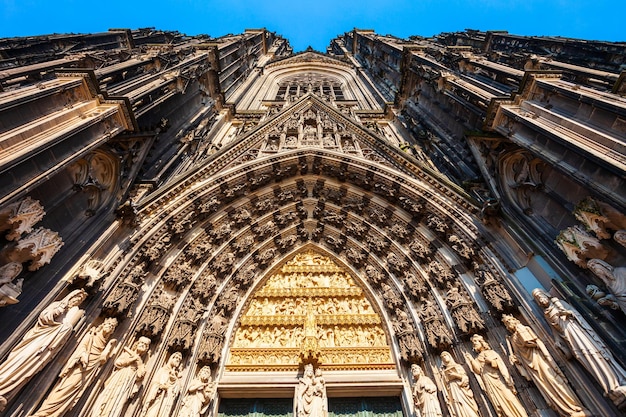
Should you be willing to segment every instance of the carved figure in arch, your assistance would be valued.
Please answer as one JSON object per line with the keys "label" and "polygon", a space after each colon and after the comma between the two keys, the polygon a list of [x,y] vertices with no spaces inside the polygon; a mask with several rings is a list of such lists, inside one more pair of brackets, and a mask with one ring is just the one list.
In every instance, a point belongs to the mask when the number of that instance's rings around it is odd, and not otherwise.
{"label": "carved figure in arch", "polygon": [[452,245],[452,249],[456,251],[461,257],[469,261],[475,254],[474,250],[464,242],[461,238],[454,234],[449,236],[448,240]]}
{"label": "carved figure in arch", "polygon": [[117,341],[116,339],[109,339],[117,325],[117,319],[107,317],[101,325],[93,328],[85,335],[59,375],[61,379],[56,384],[37,411],[32,417],[60,417],[73,408],[86,388],[90,386],[97,373],[98,369],[108,360]]}
{"label": "carved figure in arch", "polygon": [[517,394],[514,383],[509,371],[501,357],[493,350],[481,335],[474,335],[471,339],[474,351],[478,354],[475,358],[465,352],[465,359],[476,376],[482,389],[486,394],[495,410],[498,417],[528,417],[524,407],[515,395]]}
{"label": "carved figure in arch", "polygon": [[415,299],[419,299],[421,295],[428,291],[424,281],[412,272],[406,272],[404,275],[404,281],[408,288],[410,293]]}
{"label": "carved figure in arch", "polygon": [[80,289],[71,292],[61,300],[53,302],[41,312],[35,325],[25,334],[20,342],[12,349],[7,358],[0,366],[0,412],[8,399],[16,394],[33,376],[39,372],[52,360],[67,341],[75,326],[82,317],[85,312],[78,306],[87,298],[87,294],[84,290]]}
{"label": "carved figure in arch", "polygon": [[587,262],[588,269],[591,271],[602,280],[613,295],[621,310],[626,314],[626,267],[614,267],[607,263],[599,259],[592,259]]}
{"label": "carved figure in arch", "polygon": [[448,405],[454,412],[455,417],[480,417],[479,408],[474,398],[474,394],[469,385],[469,378],[462,365],[457,363],[449,352],[445,351],[440,354],[442,363],[441,372],[448,394]]}
{"label": "carved figure in arch", "polygon": [[583,268],[587,267],[587,260],[590,258],[599,258],[603,259],[607,256],[608,252],[602,245],[598,239],[588,233],[581,226],[577,225],[565,229],[560,232],[555,241],[570,261],[574,262],[579,266]]}
{"label": "carved figure in arch", "polygon": [[416,364],[411,364],[411,373],[414,380],[412,392],[415,408],[419,410],[421,417],[441,417],[443,414],[439,402],[437,394],[437,387],[429,377],[425,375],[421,367]]}
{"label": "carved figure in arch", "polygon": [[474,271],[477,277],[476,282],[480,287],[485,298],[497,311],[502,312],[513,309],[514,305],[513,299],[509,293],[499,281],[495,277],[491,271],[484,265],[480,265],[474,261],[473,265]]}
{"label": "carved figure in arch", "polygon": [[445,300],[458,327],[465,334],[482,330],[484,330],[484,323],[478,312],[474,308],[471,301],[466,295],[460,293],[458,287],[452,287],[447,292],[445,296]]}
{"label": "carved figure in arch", "polygon": [[135,396],[139,389],[142,380],[146,372],[142,357],[148,350],[151,340],[145,337],[140,337],[131,350],[125,346],[122,354],[114,361],[114,371],[105,382],[103,391],[98,396],[92,410],[91,417],[116,417],[121,416],[124,407],[127,401]]}
{"label": "carved figure in arch", "polygon": [[587,413],[577,396],[569,386],[566,378],[562,373],[543,343],[530,327],[524,325],[511,315],[503,315],[502,320],[506,327],[512,333],[509,338],[512,349],[509,359],[512,364],[516,365],[524,377],[535,384],[548,404],[562,416],[584,417]]}
{"label": "carved figure in arch", "polygon": [[216,383],[212,381],[211,372],[211,367],[205,366],[200,369],[197,375],[189,384],[186,395],[183,400],[181,409],[178,414],[178,417],[199,417],[206,412],[211,401],[215,394],[216,388]]}
{"label": "carved figure in arch", "polygon": [[424,259],[428,256],[429,256],[431,252],[428,246],[421,243],[416,237],[414,240],[410,242],[408,246],[419,258]]}
{"label": "carved figure in arch", "polygon": [[179,369],[182,362],[182,355],[179,351],[171,354],[166,364],[161,367],[156,373],[153,378],[144,400],[143,406],[140,417],[169,417],[170,414],[180,390],[180,379],[181,377]]}
{"label": "carved figure in arch", "polygon": [[554,297],[550,297],[548,293],[537,287],[532,293],[538,305],[544,309],[544,315],[554,330],[554,336],[562,343],[556,343],[569,356],[573,355],[596,380],[602,387],[605,395],[608,395],[615,404],[619,405],[626,401],[626,370],[619,365],[596,332],[573,307],[564,301]]}
{"label": "carved figure in arch", "polygon": [[450,332],[444,324],[441,314],[435,304],[430,300],[427,299],[422,303],[421,308],[417,311],[423,323],[426,334],[426,337],[431,347],[435,349],[444,349],[450,346],[452,343],[450,336]]}

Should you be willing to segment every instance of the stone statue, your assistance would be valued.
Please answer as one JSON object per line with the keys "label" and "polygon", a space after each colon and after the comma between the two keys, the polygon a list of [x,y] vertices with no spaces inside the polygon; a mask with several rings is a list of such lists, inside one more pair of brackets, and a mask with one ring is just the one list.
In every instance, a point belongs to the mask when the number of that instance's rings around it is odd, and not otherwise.
{"label": "stone statue", "polygon": [[530,327],[524,325],[511,315],[503,315],[502,320],[511,334],[508,339],[511,345],[510,360],[511,364],[515,364],[526,379],[533,381],[549,405],[563,416],[582,417],[586,415],[585,410],[580,401],[569,386],[566,378],[562,373],[542,342]]}
{"label": "stone statue", "polygon": [[73,408],[86,388],[90,386],[100,366],[108,360],[117,341],[116,339],[109,339],[117,325],[117,319],[107,317],[101,325],[93,328],[85,335],[60,374],[60,379],[44,401],[37,412],[32,415],[36,417],[60,417]]}
{"label": "stone statue", "polygon": [[41,312],[36,324],[25,335],[9,354],[7,360],[0,365],[0,412],[8,398],[14,395],[37,373],[54,358],[60,349],[64,345],[76,324],[82,317],[84,312],[78,306],[87,298],[87,294],[83,289],[71,291],[63,300],[53,302]]}
{"label": "stone statue", "polygon": [[145,398],[143,408],[140,415],[142,417],[168,417],[172,409],[180,390],[180,386],[179,382],[181,377],[179,370],[182,360],[182,355],[179,351],[171,354],[166,364],[157,371],[153,378]]}
{"label": "stone statue", "polygon": [[325,381],[319,368],[315,373],[312,364],[306,364],[304,370],[304,374],[299,380],[298,386],[295,391],[294,408],[294,417],[328,417],[328,412]]}
{"label": "stone statue", "polygon": [[105,382],[103,391],[99,395],[92,410],[91,417],[116,417],[120,416],[127,401],[132,398],[138,392],[140,384],[146,372],[144,364],[141,356],[146,353],[151,342],[150,338],[144,337],[140,337],[132,349],[125,347],[121,355],[115,360],[114,365],[115,369],[109,378]]}
{"label": "stone statue", "polygon": [[475,360],[466,352],[465,359],[476,376],[483,390],[489,399],[499,417],[528,417],[528,416],[523,406],[517,398],[514,383],[506,366],[502,359],[489,345],[481,335],[474,334],[471,339],[473,348],[477,354]]}
{"label": "stone statue", "polygon": [[441,417],[442,413],[437,394],[437,388],[433,381],[427,376],[423,372],[422,368],[416,364],[411,365],[411,372],[414,379],[413,389],[412,391],[415,408],[419,410],[421,417]]}
{"label": "stone statue", "polygon": [[21,294],[23,279],[15,279],[23,270],[22,264],[18,262],[10,262],[0,267],[0,307],[15,304],[20,301],[16,298]]}
{"label": "stone statue", "polygon": [[615,300],[619,305],[621,310],[626,314],[626,267],[619,267],[615,268],[609,264],[599,259],[592,259],[587,262],[588,268],[597,276],[602,280],[613,295]]}
{"label": "stone statue", "polygon": [[454,360],[449,352],[445,351],[440,354],[442,362],[441,372],[447,388],[449,398],[448,402],[456,417],[479,417],[480,413],[472,391],[469,384],[469,379],[463,367]]}
{"label": "stone statue", "polygon": [[182,405],[177,417],[198,417],[205,413],[215,393],[216,384],[212,381],[211,374],[211,370],[209,366],[204,366],[198,373],[197,377],[191,381],[187,390],[187,394],[183,400]]}
{"label": "stone statue", "polygon": [[626,400],[626,371],[615,360],[610,352],[594,330],[573,307],[564,301],[557,298],[551,298],[544,290],[537,288],[532,293],[536,301],[544,310],[544,315],[554,330],[554,336],[567,345],[562,347],[566,354],[574,356],[602,387],[605,395],[607,395],[618,406]]}

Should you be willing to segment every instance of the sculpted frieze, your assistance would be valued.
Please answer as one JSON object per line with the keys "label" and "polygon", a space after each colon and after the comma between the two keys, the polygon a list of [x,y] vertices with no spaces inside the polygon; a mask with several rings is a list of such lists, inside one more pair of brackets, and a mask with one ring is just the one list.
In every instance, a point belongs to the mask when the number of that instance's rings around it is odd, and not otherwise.
{"label": "sculpted frieze", "polygon": [[274,218],[276,224],[283,228],[292,223],[298,218],[297,213],[293,211],[290,211],[282,213],[280,212],[275,213]]}
{"label": "sculpted frieze", "polygon": [[475,250],[456,234],[453,234],[448,237],[448,241],[451,245],[452,249],[463,259],[466,261],[470,261],[475,255]]}
{"label": "sculpted frieze", "polygon": [[209,239],[205,239],[201,237],[195,240],[190,247],[185,253],[191,258],[192,265],[197,265],[203,262],[205,258],[210,257],[213,249],[213,246]]}
{"label": "sculpted frieze", "polygon": [[145,251],[143,254],[143,259],[147,261],[151,265],[157,262],[166,252],[170,248],[171,244],[171,240],[169,234],[164,234],[152,240],[151,240],[150,244],[145,246]]}

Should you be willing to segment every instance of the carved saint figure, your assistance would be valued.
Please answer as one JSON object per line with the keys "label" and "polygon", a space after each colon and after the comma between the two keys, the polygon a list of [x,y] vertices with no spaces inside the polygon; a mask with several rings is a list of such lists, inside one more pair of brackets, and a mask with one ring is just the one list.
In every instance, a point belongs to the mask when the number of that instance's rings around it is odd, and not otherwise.
{"label": "carved saint figure", "polygon": [[411,372],[414,379],[413,389],[412,391],[415,408],[419,409],[421,417],[441,417],[442,413],[437,394],[437,388],[433,381],[427,376],[423,372],[422,368],[416,364],[411,365]]}
{"label": "carved saint figure", "polygon": [[626,314],[626,267],[621,267],[615,268],[609,264],[599,259],[592,259],[587,262],[588,268],[605,283],[607,287],[613,295],[621,310]]}
{"label": "carved saint figure", "polygon": [[182,407],[177,417],[198,417],[205,413],[215,392],[215,382],[212,382],[211,374],[211,370],[209,366],[204,366],[198,373],[197,377],[190,382],[186,395],[182,403]]}
{"label": "carved saint figure", "polygon": [[533,381],[544,397],[547,403],[559,413],[564,416],[581,417],[585,416],[585,410],[580,401],[569,386],[566,378],[562,373],[542,342],[530,327],[524,325],[511,315],[503,315],[502,321],[511,333],[509,339],[512,351],[509,359],[512,364],[516,364],[525,378]]}
{"label": "carved saint figure", "polygon": [[182,360],[182,355],[179,351],[171,354],[166,364],[159,369],[154,376],[151,383],[144,401],[141,417],[168,417],[180,390],[179,381],[181,377],[179,370]]}
{"label": "carved saint figure", "polygon": [[312,364],[306,364],[304,370],[304,374],[299,380],[298,386],[296,389],[294,403],[294,417],[327,417],[328,413],[325,381],[319,368],[315,373]]}
{"label": "carved saint figure", "polygon": [[472,391],[469,384],[469,379],[463,367],[454,360],[449,352],[445,351],[441,353],[442,366],[441,371],[448,390],[450,406],[455,412],[456,417],[479,417],[480,413]]}
{"label": "carved saint figure", "polygon": [[117,325],[117,319],[107,317],[101,325],[93,328],[85,335],[65,366],[60,373],[60,379],[44,401],[37,412],[32,415],[36,417],[60,417],[73,408],[86,388],[90,386],[100,366],[108,360],[117,341],[116,339],[109,339]]}
{"label": "carved saint figure", "polygon": [[140,337],[132,349],[125,347],[121,355],[115,360],[114,365],[115,369],[105,383],[103,391],[99,395],[92,410],[92,417],[115,417],[120,416],[127,401],[132,398],[138,392],[140,384],[146,372],[144,364],[141,356],[146,353],[151,342],[150,338],[144,337]]}
{"label": "carved saint figure", "polygon": [[514,383],[504,362],[500,356],[493,350],[481,335],[474,334],[471,339],[474,351],[478,354],[475,359],[466,353],[465,358],[472,370],[476,375],[481,387],[487,395],[499,417],[528,417],[524,408],[517,398]]}
{"label": "carved saint figure", "polygon": [[76,324],[82,317],[84,312],[78,306],[87,298],[87,294],[83,289],[71,291],[63,300],[53,302],[41,312],[35,326],[29,330],[9,354],[8,358],[0,366],[0,412],[4,406],[8,397],[15,395],[29,380],[54,358],[60,349],[64,345]]}
{"label": "carved saint figure", "polygon": [[605,393],[618,405],[626,399],[626,371],[615,360],[610,352],[594,330],[573,307],[564,301],[557,298],[551,298],[544,290],[537,288],[532,293],[536,301],[544,310],[544,314],[554,330],[554,336],[565,343],[569,352],[565,352],[568,356],[573,355],[598,382],[602,387]]}

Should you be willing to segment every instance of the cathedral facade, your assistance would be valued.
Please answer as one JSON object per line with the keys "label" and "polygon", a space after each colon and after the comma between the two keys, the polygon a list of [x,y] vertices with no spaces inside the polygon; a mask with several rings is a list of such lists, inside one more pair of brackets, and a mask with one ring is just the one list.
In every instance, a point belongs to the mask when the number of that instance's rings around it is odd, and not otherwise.
{"label": "cathedral facade", "polygon": [[523,37],[501,32],[468,31],[402,39],[357,28],[333,39],[325,53],[310,49],[295,54],[285,38],[261,28],[215,38],[148,29],[112,29],[104,33],[0,39],[0,413],[7,416],[218,417],[270,415],[313,417],[354,415],[395,417],[620,416],[626,409],[626,205],[626,44],[559,38]]}

